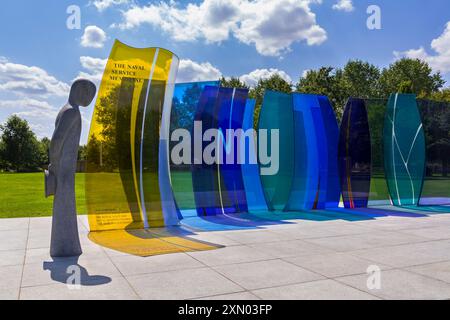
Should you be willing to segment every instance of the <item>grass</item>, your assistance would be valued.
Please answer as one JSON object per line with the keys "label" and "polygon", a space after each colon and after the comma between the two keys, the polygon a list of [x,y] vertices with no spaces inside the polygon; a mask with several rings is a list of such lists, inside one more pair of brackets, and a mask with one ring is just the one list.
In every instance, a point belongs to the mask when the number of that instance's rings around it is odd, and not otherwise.
{"label": "grass", "polygon": [[[44,177],[43,173],[28,173],[24,174],[0,174],[0,218],[32,217],[52,216],[52,207],[53,197],[45,198],[44,191]],[[86,214],[84,179],[84,174],[77,174],[76,179],[76,194],[77,210],[79,214]]]}
{"label": "grass", "polygon": [[[52,216],[52,206],[53,198],[45,198],[44,193],[44,178],[43,173],[17,174],[10,174],[0,173],[0,218],[29,217]],[[192,194],[192,188],[190,172],[175,172],[172,177],[172,181],[174,185],[174,190],[178,196],[178,201],[182,208],[186,208],[193,207],[195,203]],[[118,186],[121,183],[117,174],[102,174],[101,178],[96,180],[95,187],[99,190],[98,195],[102,195],[98,200],[95,196],[90,199],[103,203],[106,201],[113,203],[117,202],[117,192],[114,192],[114,186]],[[429,197],[447,196],[450,188],[450,178],[436,178],[434,179],[427,179],[424,186],[424,194]],[[79,214],[86,214],[85,187],[85,174],[76,174],[76,194],[77,210]],[[383,178],[375,177],[371,183],[371,200],[382,200],[386,198],[387,194],[386,184]]]}

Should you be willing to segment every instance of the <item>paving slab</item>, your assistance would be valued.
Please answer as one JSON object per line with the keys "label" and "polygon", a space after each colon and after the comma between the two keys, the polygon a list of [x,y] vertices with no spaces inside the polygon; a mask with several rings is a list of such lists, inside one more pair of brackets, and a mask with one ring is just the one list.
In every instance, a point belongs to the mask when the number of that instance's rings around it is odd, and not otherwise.
{"label": "paving slab", "polygon": [[233,264],[254,261],[259,261],[263,260],[272,259],[272,257],[265,253],[257,251],[250,247],[246,246],[235,246],[231,247],[228,247],[215,250],[199,252],[192,252],[186,253],[189,255],[199,261],[208,266],[215,266]]}
{"label": "paving slab", "polygon": [[[298,257],[292,257],[282,259],[289,262],[329,278],[341,277],[342,276],[360,274],[365,274],[370,266],[372,266],[374,263],[368,260],[364,259],[345,253],[330,253],[328,254],[314,255]],[[389,269],[389,267],[384,265],[378,264],[377,266],[384,270]]]}
{"label": "paving slab", "polygon": [[405,270],[420,274],[426,276],[436,279],[444,281],[448,283],[450,283],[450,261],[445,261],[447,262],[442,262],[438,263],[428,264],[412,267],[406,268]]}
{"label": "paving slab", "polygon": [[154,256],[145,258],[127,255],[125,256],[112,256],[111,259],[120,272],[125,276],[146,274],[158,272],[162,272],[175,270],[199,268],[205,267],[205,265],[185,253],[174,253],[176,254]]}
{"label": "paving slab", "polygon": [[208,268],[202,268],[198,269],[193,269],[172,271],[160,273],[154,273],[142,276],[131,276],[126,278],[138,294],[142,299],[160,300],[169,299],[191,299],[215,295],[240,292],[245,290],[244,289],[220,274]]}
{"label": "paving slab", "polygon": [[362,291],[340,283],[333,280],[328,279],[326,280],[322,280],[300,284],[270,288],[258,290],[254,290],[253,293],[264,300],[379,300],[379,298]]}
{"label": "paving slab", "polygon": [[439,300],[450,299],[450,284],[444,282],[403,270],[389,270],[381,272],[380,289],[370,290],[367,285],[368,275],[358,275],[334,279],[340,282],[371,294],[383,299],[394,300],[422,300],[437,299]]}
{"label": "paving slab", "polygon": [[[257,229],[192,232],[190,238],[225,246],[217,250],[170,254],[142,258],[99,246],[89,240],[87,215],[78,217],[80,239],[84,254],[77,260],[53,260],[49,255],[51,217],[36,218],[0,219],[0,299],[224,299],[242,300],[270,299],[450,299],[450,214],[433,214],[418,218],[390,216],[358,221],[334,219],[326,220],[292,220],[284,224],[263,226]],[[371,290],[367,289],[367,268],[374,265],[381,268],[381,290]],[[66,269],[74,265],[80,266],[81,286],[77,289],[70,288],[66,282],[72,274]]]}
{"label": "paving slab", "polygon": [[237,264],[227,266],[215,267],[214,269],[236,283],[249,290],[264,288],[311,281],[322,279],[322,276],[277,258],[276,260],[272,260],[256,262]]}
{"label": "paving slab", "polygon": [[69,287],[65,284],[59,283],[51,285],[40,286],[21,288],[20,300],[134,300],[139,299],[139,297],[124,278],[115,278],[110,282],[104,285],[82,286],[78,289]]}

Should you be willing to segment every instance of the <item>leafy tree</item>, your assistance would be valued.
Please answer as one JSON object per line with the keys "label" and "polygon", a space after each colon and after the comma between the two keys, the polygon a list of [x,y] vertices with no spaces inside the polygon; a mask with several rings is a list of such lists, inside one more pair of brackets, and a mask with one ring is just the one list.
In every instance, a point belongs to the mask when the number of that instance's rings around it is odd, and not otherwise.
{"label": "leafy tree", "polygon": [[379,80],[381,75],[379,68],[367,62],[364,62],[360,60],[350,60],[342,70],[342,77],[337,79],[342,82],[339,86],[345,93],[349,97],[355,97],[368,99],[369,98],[379,98],[380,96]]}
{"label": "leafy tree", "polygon": [[79,161],[83,161],[87,160],[87,145],[82,145],[79,147],[78,154],[78,159]]}
{"label": "leafy tree", "polygon": [[27,122],[16,115],[12,115],[8,119],[5,124],[0,126],[0,130],[2,131],[1,143],[2,145],[0,158],[6,167],[4,169],[20,172],[38,171],[40,167],[42,159],[42,155],[40,145],[35,135],[30,128]]}
{"label": "leafy tree", "polygon": [[410,94],[414,93],[413,84],[411,80],[403,80],[399,85],[397,92],[400,93],[406,94]]}
{"label": "leafy tree", "polygon": [[220,80],[220,85],[221,87],[236,88],[244,88],[249,89],[249,86],[248,86],[238,78],[236,77],[232,77],[228,79],[227,79],[224,77],[223,76]]}
{"label": "leafy tree", "polygon": [[[433,73],[431,68],[427,62],[417,59],[412,59],[404,58],[397,61],[382,71],[380,79],[380,87],[384,96],[386,97],[390,94],[398,91],[408,89],[411,93],[415,93],[420,98],[427,98],[440,89],[446,83],[439,72]],[[410,85],[410,89],[406,87]]]}
{"label": "leafy tree", "polygon": [[51,140],[49,138],[45,137],[41,139],[39,143],[40,151],[41,159],[40,157],[40,162],[41,166],[45,166],[49,164],[49,152]]}
{"label": "leafy tree", "polygon": [[317,70],[309,70],[305,76],[301,78],[296,86],[296,91],[303,93],[325,95],[327,95],[339,119],[342,115],[347,96],[343,89],[343,74],[342,70],[331,67],[323,67]]}
{"label": "leafy tree", "polygon": [[432,93],[432,94],[430,97],[431,100],[442,102],[450,102],[450,87],[446,88],[437,92]]}
{"label": "leafy tree", "polygon": [[255,128],[256,128],[259,120],[259,116],[264,97],[265,91],[270,90],[287,93],[292,93],[292,84],[283,79],[279,74],[273,74],[270,78],[266,79],[260,79],[255,87],[251,89],[249,93],[249,97],[256,100],[255,112],[254,123]]}

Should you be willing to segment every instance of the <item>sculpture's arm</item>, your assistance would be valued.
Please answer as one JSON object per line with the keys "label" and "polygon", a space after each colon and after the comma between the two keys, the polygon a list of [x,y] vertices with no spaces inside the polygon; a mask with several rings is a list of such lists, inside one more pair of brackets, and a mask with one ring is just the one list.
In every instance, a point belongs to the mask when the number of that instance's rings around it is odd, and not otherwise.
{"label": "sculpture's arm", "polygon": [[75,123],[77,116],[76,110],[69,109],[64,111],[59,120],[52,137],[49,150],[50,152],[50,161],[53,168],[59,164],[57,163],[52,163],[58,159],[62,151],[63,146],[68,133],[72,128]]}

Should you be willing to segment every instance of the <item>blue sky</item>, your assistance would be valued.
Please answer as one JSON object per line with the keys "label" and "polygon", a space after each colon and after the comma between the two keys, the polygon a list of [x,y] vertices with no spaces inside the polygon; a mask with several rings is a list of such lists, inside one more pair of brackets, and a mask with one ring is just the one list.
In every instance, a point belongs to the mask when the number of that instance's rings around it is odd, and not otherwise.
{"label": "blue sky", "polygon": [[[201,0],[197,1],[81,0],[2,1],[0,16],[0,123],[12,113],[16,113],[27,119],[38,136],[51,136],[55,113],[65,103],[68,86],[78,76],[86,76],[98,81],[102,72],[102,67],[116,38],[132,46],[140,47],[159,46],[175,52],[181,60],[180,81],[213,80],[220,75],[241,77],[251,85],[260,76],[266,76],[279,70],[287,80],[297,81],[304,71],[322,66],[342,66],[350,59],[363,59],[384,68],[400,56],[420,57],[430,62],[434,69],[443,73],[446,80],[450,81],[450,18],[450,5],[448,0],[263,0]],[[378,5],[381,10],[382,30],[369,30],[366,26],[368,5]],[[81,29],[69,30],[66,26],[67,8],[71,5],[79,5],[81,12]],[[82,142],[86,142],[87,132],[92,110],[92,105],[84,111],[84,128]]]}

